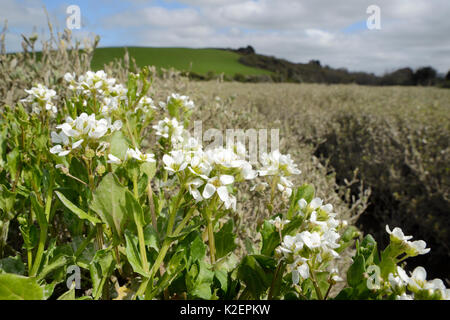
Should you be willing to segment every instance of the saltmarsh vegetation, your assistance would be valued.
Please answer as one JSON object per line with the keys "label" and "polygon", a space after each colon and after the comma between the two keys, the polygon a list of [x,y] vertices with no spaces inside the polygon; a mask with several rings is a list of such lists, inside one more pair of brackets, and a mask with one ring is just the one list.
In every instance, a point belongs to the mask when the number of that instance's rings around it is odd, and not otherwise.
{"label": "saltmarsh vegetation", "polygon": [[[335,186],[319,163],[304,164],[295,160],[310,158],[309,149],[293,150],[302,141],[291,141],[263,156],[259,165],[250,165],[239,144],[231,148],[203,149],[201,142],[190,136],[188,129],[195,117],[228,126],[245,125],[250,128],[266,110],[248,109],[243,108],[237,113],[227,109],[227,122],[216,112],[236,98],[211,97],[214,102],[197,104],[197,98],[171,93],[188,91],[195,87],[172,72],[165,73],[162,79],[153,77],[152,69],[132,70],[127,65],[106,66],[106,72],[71,71],[48,73],[44,82],[38,76],[31,82],[9,72],[10,101],[2,105],[0,157],[1,210],[0,295],[1,299],[125,299],[174,299],[449,299],[449,291],[440,279],[428,280],[424,267],[417,267],[412,273],[404,270],[405,259],[427,254],[429,250],[423,240],[413,241],[398,228],[382,227],[389,244],[382,251],[370,234],[363,238],[352,224],[366,206],[368,193],[361,189],[359,199],[334,190]],[[81,290],[67,287],[66,280],[74,265],[81,269]],[[350,253],[353,257],[349,267],[340,263]],[[3,68],[14,58],[2,56]],[[283,126],[291,129],[286,136],[302,128]],[[339,194],[351,204],[350,208],[343,204]],[[54,64],[68,58],[62,53]],[[294,156],[283,154],[283,147]],[[47,51],[49,57],[57,52]]]}

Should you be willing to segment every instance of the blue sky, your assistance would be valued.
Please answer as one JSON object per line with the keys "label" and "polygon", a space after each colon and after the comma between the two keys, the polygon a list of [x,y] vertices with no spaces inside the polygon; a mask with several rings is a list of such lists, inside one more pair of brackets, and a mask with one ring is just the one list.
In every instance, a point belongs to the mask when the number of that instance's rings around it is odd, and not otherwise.
{"label": "blue sky", "polygon": [[52,22],[60,32],[65,26],[66,8],[70,5],[79,5],[81,12],[82,29],[72,31],[78,38],[91,37],[96,34],[101,36],[100,46],[209,47],[236,47],[252,45],[258,53],[273,55],[296,62],[307,62],[312,59],[319,59],[323,65],[373,72],[379,74],[405,66],[416,67],[431,65],[443,73],[450,69],[450,45],[447,34],[450,29],[450,2],[446,0],[378,0],[377,4],[380,8],[381,30],[368,30],[366,23],[368,16],[366,10],[373,0],[312,0],[308,1],[288,0],[141,0],[99,0],[95,1],[81,0],[60,1],[50,0],[0,0],[0,21],[8,19],[9,25],[6,41],[7,50],[12,51],[20,50],[21,33],[30,34],[35,29],[39,35],[48,30],[42,6],[47,8]]}

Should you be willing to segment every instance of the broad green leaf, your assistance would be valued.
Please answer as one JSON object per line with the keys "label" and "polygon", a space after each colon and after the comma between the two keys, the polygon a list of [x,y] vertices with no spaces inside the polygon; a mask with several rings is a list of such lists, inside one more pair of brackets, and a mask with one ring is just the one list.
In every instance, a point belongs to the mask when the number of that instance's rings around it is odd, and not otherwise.
{"label": "broad green leaf", "polygon": [[198,235],[192,243],[190,249],[190,256],[194,261],[196,260],[200,260],[205,257],[206,251],[206,246],[203,242],[201,238]]}
{"label": "broad green leaf", "polygon": [[158,234],[152,225],[150,224],[151,225],[147,225],[144,229],[144,239],[146,246],[155,249],[158,253],[160,248],[159,242],[160,243]]}
{"label": "broad green leaf", "polygon": [[149,177],[151,180],[154,176],[156,172],[156,162],[146,162],[142,163],[140,168],[142,172],[146,174],[148,179]]}
{"label": "broad green leaf", "polygon": [[0,273],[11,273],[15,274],[22,275],[25,273],[25,266],[19,255],[16,255],[18,256],[4,258],[0,260]]}
{"label": "broad green leaf", "polygon": [[80,218],[80,219],[87,220],[93,224],[94,225],[101,222],[98,218],[95,217],[90,215],[81,209],[79,208],[69,200],[61,193],[57,191],[55,191],[56,194],[65,207]]}
{"label": "broad green leaf", "polygon": [[31,278],[13,274],[0,274],[0,300],[42,300],[44,296],[44,289],[39,286],[35,278]]}
{"label": "broad green leaf", "polygon": [[121,185],[116,175],[112,173],[108,173],[102,180],[95,191],[94,190],[93,199],[90,205],[91,209],[99,215],[103,222],[107,224],[113,231],[116,241],[119,241],[123,237],[123,233],[126,225],[133,217],[133,212],[130,212],[127,208],[126,193],[129,192],[128,189]]}
{"label": "broad green leaf", "polygon": [[140,253],[138,245],[138,241],[137,236],[132,233],[128,230],[125,231],[126,247],[126,253],[128,260],[132,267],[134,271],[146,277],[150,276],[148,272],[145,271],[142,265],[141,260]]}
{"label": "broad green leaf", "polygon": [[[250,255],[243,258],[238,270],[238,276],[241,281],[245,284],[250,293],[254,299],[259,299],[262,294],[267,291],[271,283],[273,277],[274,269],[267,269],[268,263],[266,258],[264,262],[264,259],[254,255]],[[267,266],[263,267],[260,262],[261,262]]]}
{"label": "broad green leaf", "polygon": [[358,255],[357,255],[353,263],[348,270],[347,275],[347,281],[348,283],[351,287],[355,287],[359,285],[364,279],[364,274],[366,270],[365,265],[365,260],[362,254]]}
{"label": "broad green leaf", "polygon": [[262,243],[261,254],[271,256],[276,247],[278,247],[280,243],[280,236],[274,225],[268,222],[269,221],[264,221],[264,222],[260,231],[262,239]]}
{"label": "broad green leaf", "polygon": [[222,227],[215,235],[216,257],[218,260],[234,250],[237,246],[235,242],[235,233],[233,232],[234,224],[232,218],[225,223]]}
{"label": "broad green leaf", "polygon": [[[5,185],[0,185],[0,218],[2,218],[2,220],[9,220],[13,218],[14,216],[13,209],[16,196],[16,193],[14,193],[8,190]],[[1,211],[3,211],[4,215],[1,215]]]}
{"label": "broad green leaf", "polygon": [[112,134],[111,138],[111,142],[110,153],[120,159],[123,160],[125,159],[125,156],[130,144],[129,143],[127,139],[123,134],[121,131],[117,131]]}
{"label": "broad green leaf", "polygon": [[137,225],[143,227],[145,224],[145,220],[142,208],[138,201],[133,195],[132,193],[127,190],[125,192],[125,201],[126,211],[132,214],[133,214],[134,220],[136,224]]}
{"label": "broad green leaf", "polygon": [[106,249],[102,249],[97,251],[89,267],[90,272],[92,281],[93,289],[93,294],[94,299],[98,299],[101,296],[103,287],[107,278],[110,276],[114,269],[115,265],[114,259],[111,250]]}

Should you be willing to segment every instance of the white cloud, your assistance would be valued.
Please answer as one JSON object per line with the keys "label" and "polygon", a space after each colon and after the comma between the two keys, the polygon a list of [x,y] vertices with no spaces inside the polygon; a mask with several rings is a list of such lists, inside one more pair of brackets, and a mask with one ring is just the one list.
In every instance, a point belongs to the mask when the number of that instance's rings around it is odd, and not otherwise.
{"label": "white cloud", "polygon": [[[363,27],[368,16],[366,10],[369,5],[374,4],[373,0],[348,0],[344,1],[326,0],[305,1],[291,0],[167,0],[168,6],[161,5],[161,1],[128,0],[130,7],[127,11],[100,19],[101,33],[108,45],[118,45],[210,47],[235,47],[252,45],[258,53],[273,55],[296,62],[306,62],[312,59],[319,59],[322,63],[335,67],[344,67],[350,70],[361,70],[380,73],[405,66],[415,67],[430,65],[445,73],[450,67],[450,42],[447,37],[450,26],[450,2],[446,0],[379,0],[375,2],[381,9],[381,30],[368,30]],[[18,2],[10,0],[2,0],[1,18],[6,16],[18,26],[24,27],[46,22],[44,12],[31,10],[40,6],[40,2],[28,0]],[[360,27],[353,29],[348,27],[356,24]],[[84,28],[89,31],[89,24]]]}

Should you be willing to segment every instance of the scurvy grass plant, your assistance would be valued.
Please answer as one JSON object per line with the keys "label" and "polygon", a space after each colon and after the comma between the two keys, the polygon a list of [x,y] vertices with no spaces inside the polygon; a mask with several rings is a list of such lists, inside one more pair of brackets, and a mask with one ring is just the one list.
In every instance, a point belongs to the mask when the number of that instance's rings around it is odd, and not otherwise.
{"label": "scurvy grass plant", "polygon": [[[386,227],[391,243],[380,253],[374,240],[369,234],[362,241],[356,240],[356,253],[347,274],[345,287],[334,297],[330,296],[331,288],[342,279],[336,263],[345,249],[352,246],[360,232],[340,219],[331,204],[324,204],[310,185],[295,186],[290,177],[301,173],[292,159],[276,150],[264,155],[256,167],[247,160],[244,145],[207,149],[187,131],[195,104],[186,96],[173,94],[157,105],[148,94],[151,83],[150,71],[145,68],[138,74],[129,73],[125,86],[101,71],[77,75],[68,73],[63,77],[71,93],[64,97],[64,105],[55,105],[53,99],[59,93],[40,84],[26,91],[29,96],[13,106],[5,106],[0,121],[0,211],[1,215],[0,264],[0,299],[125,299],[327,299],[450,299],[450,292],[438,278],[427,282],[425,269],[418,266],[410,276],[403,269],[404,260],[428,252],[425,241],[413,241],[398,228]],[[235,255],[234,223],[229,214],[237,209],[239,185],[253,183],[251,190],[265,199],[272,216],[259,227],[261,245],[242,257]],[[18,225],[23,243],[21,251],[7,245],[10,225]],[[81,296],[74,285],[66,287],[67,272],[79,269],[83,292]],[[273,203],[278,197],[286,204],[275,211]]]}

